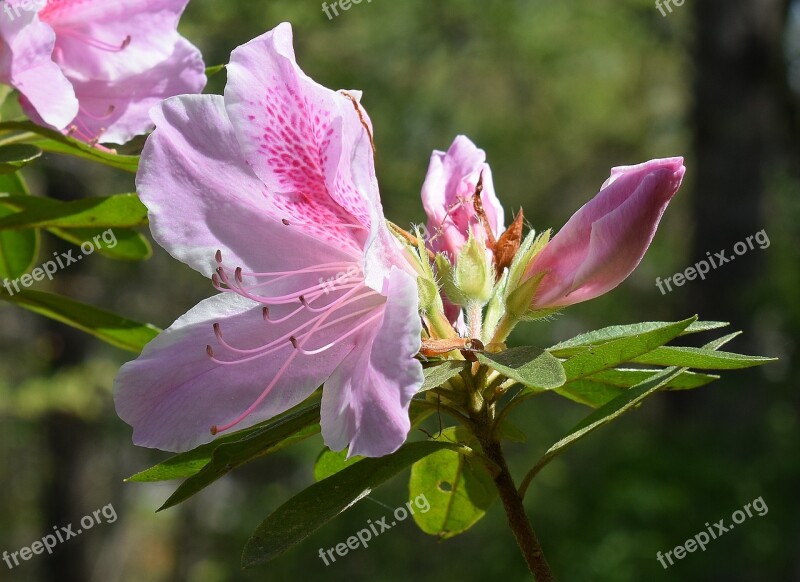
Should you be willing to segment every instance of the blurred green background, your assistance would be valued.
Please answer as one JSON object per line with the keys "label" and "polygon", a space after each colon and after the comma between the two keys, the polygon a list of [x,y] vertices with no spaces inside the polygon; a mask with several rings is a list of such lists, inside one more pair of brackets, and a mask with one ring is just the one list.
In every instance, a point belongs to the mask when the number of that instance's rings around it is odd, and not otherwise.
{"label": "blurred green background", "polygon": [[[779,363],[727,376],[699,392],[664,394],[567,453],[543,472],[529,492],[526,506],[559,580],[637,581],[642,580],[800,580],[798,333],[800,329],[800,153],[800,8],[780,0],[694,0],[662,16],[651,0],[383,0],[365,1],[329,21],[316,0],[192,0],[181,31],[202,49],[209,65],[226,63],[232,49],[285,20],[294,23],[297,59],[308,74],[327,87],[361,89],[375,127],[379,175],[386,214],[400,225],[424,220],[418,195],[432,149],[446,149],[457,134],[466,134],[488,153],[498,193],[509,214],[521,206],[535,229],[556,228],[596,192],[611,167],[672,155],[686,155],[687,183],[669,209],[647,258],[625,284],[602,298],[570,309],[553,322],[531,325],[518,332],[516,340],[544,346],[589,329],[643,320],[720,319],[746,331],[730,350],[781,357]],[[238,569],[240,551],[251,532],[269,512],[312,481],[312,462],[322,446],[319,438],[238,470],[180,507],[154,514],[174,485],[123,484],[123,479],[167,456],[131,446],[129,428],[114,416],[110,388],[117,367],[131,357],[79,333],[11,307],[0,304],[0,550],[14,551],[111,502],[120,518],[61,545],[53,557],[37,557],[10,572],[0,562],[0,580],[58,582],[202,582],[284,580],[526,580],[528,575],[498,504],[469,533],[443,543],[424,535],[408,520],[326,568],[317,551],[336,545],[390,510],[366,499],[298,547],[266,566],[245,573]],[[164,327],[213,290],[209,283],[156,248],[154,258],[143,264],[114,263],[98,257],[60,274],[51,285],[42,287]],[[67,199],[132,191],[132,176],[50,155],[26,175],[37,193]],[[511,468],[519,476],[555,441],[589,411],[555,396],[538,398],[515,412],[512,420],[528,435],[528,443],[509,446]],[[665,571],[655,558],[761,495],[769,509]],[[665,296],[654,283],[765,228],[771,243]],[[407,500],[407,478],[403,475],[372,495],[390,508]],[[209,91],[221,92],[225,73],[212,78]],[[62,249],[63,242],[46,238],[44,252]]]}

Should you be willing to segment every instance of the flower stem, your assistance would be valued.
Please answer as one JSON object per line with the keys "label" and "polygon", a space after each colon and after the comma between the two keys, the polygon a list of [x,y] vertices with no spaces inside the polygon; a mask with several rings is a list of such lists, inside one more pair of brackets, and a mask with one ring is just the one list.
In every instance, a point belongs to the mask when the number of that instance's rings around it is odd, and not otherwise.
{"label": "flower stem", "polygon": [[518,492],[509,469],[499,440],[494,436],[491,423],[476,418],[479,431],[477,435],[485,456],[500,468],[494,480],[504,507],[509,524],[530,571],[533,575],[536,582],[554,582],[555,578],[544,555],[542,548],[525,511],[522,498]]}

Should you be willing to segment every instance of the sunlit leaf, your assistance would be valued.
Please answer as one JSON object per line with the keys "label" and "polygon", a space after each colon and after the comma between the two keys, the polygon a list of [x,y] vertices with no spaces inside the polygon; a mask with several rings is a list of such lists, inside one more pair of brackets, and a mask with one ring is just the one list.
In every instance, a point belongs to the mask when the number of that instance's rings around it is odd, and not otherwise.
{"label": "sunlit leaf", "polygon": [[[658,330],[669,324],[669,322],[647,322],[629,325],[622,325],[607,327],[603,329],[582,334],[551,347],[549,351],[558,357],[567,358],[582,352],[588,346],[595,346],[612,340],[639,335],[648,332]],[[695,321],[678,335],[683,336],[718,329],[730,324],[723,322],[711,322]]]}
{"label": "sunlit leaf", "polygon": [[645,332],[631,336],[626,336],[606,342],[581,352],[565,361],[563,365],[568,381],[576,380],[620,365],[657,348],[667,343],[677,337],[696,321],[695,317],[676,323],[664,323],[657,325]]}
{"label": "sunlit leaf", "polygon": [[566,376],[561,362],[547,351],[538,348],[526,346],[512,348],[501,353],[477,353],[478,360],[501,374],[534,390],[550,390],[563,385],[566,380]]}
{"label": "sunlit leaf", "polygon": [[88,198],[67,202],[46,198],[30,196],[12,196],[0,198],[4,206],[15,208],[20,211],[0,219],[0,229],[57,228],[65,229],[78,228],[130,228],[148,225],[147,209],[135,194],[122,194],[113,196]]}
{"label": "sunlit leaf", "polygon": [[214,448],[210,459],[201,470],[184,481],[162,506],[159,511],[172,507],[191,497],[234,469],[255,459],[266,455],[274,451],[276,447],[285,445],[290,438],[294,443],[319,433],[320,405],[317,403],[280,418],[234,442],[225,442]]}
{"label": "sunlit leaf", "polygon": [[[410,501],[423,498],[429,506],[428,512],[415,511],[413,515],[414,520],[423,532],[445,539],[453,537],[468,530],[484,516],[486,511],[497,496],[497,491],[492,478],[483,464],[454,450],[446,449],[434,453],[416,462],[412,467],[409,485]],[[473,437],[462,428],[447,428],[436,440],[458,442],[474,447],[478,446]]]}
{"label": "sunlit leaf", "polygon": [[[211,442],[186,452],[175,455],[158,464],[127,479],[130,482],[151,482],[166,481],[187,478],[197,474],[211,462],[214,452],[223,445],[231,445],[242,442],[254,436],[266,437],[264,442],[268,442],[268,452],[274,452],[277,448],[273,436],[285,434],[286,428],[286,419],[292,417],[291,422],[303,429],[318,422],[320,393],[316,394],[297,407],[277,417],[240,431],[218,437]],[[244,446],[249,447],[253,444],[249,441]]]}

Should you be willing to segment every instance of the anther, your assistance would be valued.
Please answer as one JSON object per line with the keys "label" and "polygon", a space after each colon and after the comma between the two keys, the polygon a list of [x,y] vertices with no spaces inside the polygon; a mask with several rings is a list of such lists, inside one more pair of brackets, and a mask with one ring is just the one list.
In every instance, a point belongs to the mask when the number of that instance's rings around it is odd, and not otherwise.
{"label": "anther", "polygon": [[221,264],[222,262],[222,254],[221,250],[217,250],[215,254],[215,259],[217,263]]}
{"label": "anther", "polygon": [[208,356],[212,358],[214,357],[214,354],[213,349],[211,345],[207,345],[206,350]]}

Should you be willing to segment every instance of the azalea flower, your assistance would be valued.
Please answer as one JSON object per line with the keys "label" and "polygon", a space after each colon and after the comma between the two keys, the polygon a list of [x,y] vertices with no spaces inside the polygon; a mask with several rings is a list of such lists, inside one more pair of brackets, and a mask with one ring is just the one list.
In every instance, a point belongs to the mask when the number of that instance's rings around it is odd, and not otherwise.
{"label": "azalea flower", "polygon": [[372,126],[356,92],[334,92],[312,81],[296,65],[290,24],[284,24],[232,52],[225,96],[179,96],[166,101],[152,111],[156,129],[146,143],[136,189],[149,210],[153,236],[171,255],[211,278],[221,293],[200,303],[149,344],[138,359],[124,366],[116,379],[115,400],[118,414],[134,428],[134,443],[176,452],[210,441],[215,434],[252,425],[275,416],[304,401],[324,382],[320,422],[325,443],[335,451],[349,446],[349,455],[382,456],[400,448],[410,429],[408,407],[424,378],[416,356],[422,343],[416,277],[399,242],[389,233],[379,200],[372,146]]}
{"label": "azalea flower", "polygon": [[682,157],[654,160],[638,165],[613,168],[610,176],[596,196],[576,212],[529,266],[526,273],[527,278],[538,276],[542,277],[533,302],[533,309],[560,308],[595,298],[615,288],[630,275],[640,262],[652,241],[662,216],[672,198],[680,187],[685,171]]}
{"label": "azalea flower", "polygon": [[0,20],[1,57],[0,80],[20,90],[22,105],[29,117],[37,123],[65,131],[85,141],[122,144],[152,128],[148,110],[163,99],[185,93],[200,93],[206,82],[203,60],[198,49],[177,33],[177,24],[189,0],[5,0]]}
{"label": "azalea flower", "polygon": [[[433,151],[425,181],[422,188],[422,202],[428,218],[427,228],[430,236],[430,245],[435,252],[444,252],[454,262],[471,234],[487,245],[498,238],[504,230],[504,211],[495,193],[491,170],[486,161],[486,154],[465,136],[457,136],[447,152]],[[476,210],[473,198],[481,177],[483,189],[480,198],[489,226],[488,232]]]}

